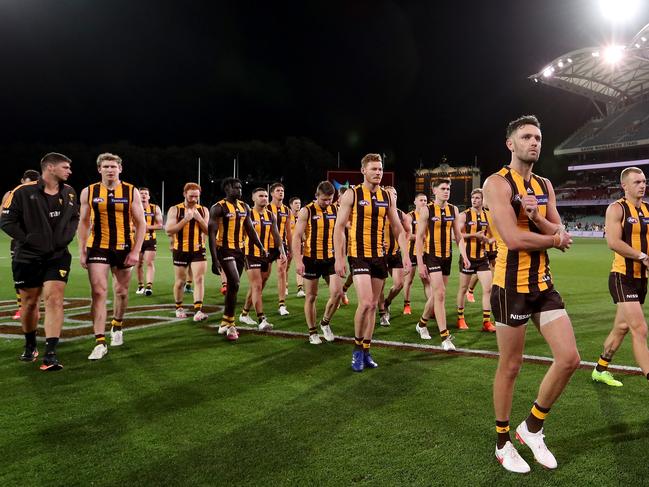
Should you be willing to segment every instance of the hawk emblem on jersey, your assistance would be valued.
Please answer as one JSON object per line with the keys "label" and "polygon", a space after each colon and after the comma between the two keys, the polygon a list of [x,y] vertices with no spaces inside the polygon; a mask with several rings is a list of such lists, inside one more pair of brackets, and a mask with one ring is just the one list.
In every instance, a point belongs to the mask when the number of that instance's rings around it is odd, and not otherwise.
{"label": "hawk emblem on jersey", "polygon": [[627,222],[631,224],[635,224],[639,222],[638,221],[636,218],[632,217],[628,217],[627,220]]}
{"label": "hawk emblem on jersey", "polygon": [[104,201],[104,199],[100,197],[95,197],[97,198],[93,198],[93,203],[103,203]]}
{"label": "hawk emblem on jersey", "polygon": [[360,206],[369,206],[370,204],[370,202],[366,200],[360,200],[359,203]]}

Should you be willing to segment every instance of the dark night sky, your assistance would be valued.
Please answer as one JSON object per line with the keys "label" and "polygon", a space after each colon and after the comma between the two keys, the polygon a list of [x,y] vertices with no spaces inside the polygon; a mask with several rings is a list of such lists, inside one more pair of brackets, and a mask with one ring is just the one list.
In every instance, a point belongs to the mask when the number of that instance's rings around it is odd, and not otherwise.
{"label": "dark night sky", "polygon": [[[429,166],[445,153],[453,163],[471,162],[475,154],[485,169],[492,169],[508,158],[502,142],[505,122],[523,113],[538,113],[544,127],[546,153],[594,113],[586,100],[529,82],[527,77],[558,56],[570,50],[603,43],[613,33],[598,11],[594,0],[486,1],[349,1],[298,2],[99,0],[0,0],[1,113],[0,144],[81,142],[96,144],[126,139],[137,144],[165,146],[253,139],[272,140],[291,135],[308,136],[334,154],[339,150],[344,159],[356,162],[364,152],[386,152],[404,168],[416,167],[420,158]],[[649,20],[649,7],[619,34],[625,42]]]}

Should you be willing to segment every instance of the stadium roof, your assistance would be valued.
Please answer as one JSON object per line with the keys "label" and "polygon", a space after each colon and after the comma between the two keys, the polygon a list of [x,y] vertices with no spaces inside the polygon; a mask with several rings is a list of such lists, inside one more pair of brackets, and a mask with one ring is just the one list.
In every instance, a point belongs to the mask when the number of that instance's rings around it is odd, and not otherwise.
{"label": "stadium roof", "polygon": [[549,63],[539,72],[529,76],[531,80],[571,92],[605,104],[609,113],[617,108],[637,99],[649,91],[649,23],[638,32],[629,44],[625,46],[591,47],[568,52]]}

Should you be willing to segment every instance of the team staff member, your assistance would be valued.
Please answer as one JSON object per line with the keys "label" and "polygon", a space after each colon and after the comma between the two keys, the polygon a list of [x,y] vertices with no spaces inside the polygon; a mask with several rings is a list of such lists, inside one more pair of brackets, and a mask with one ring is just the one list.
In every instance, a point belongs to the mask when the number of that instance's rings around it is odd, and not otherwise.
{"label": "team staff member", "polygon": [[[96,344],[88,359],[99,360],[108,353],[105,337],[108,272],[112,271],[113,281],[113,308],[114,316],[111,323],[111,346],[119,346],[123,344],[123,319],[128,303],[128,290],[132,267],[138,262],[146,227],[139,191],[132,184],[119,180],[122,169],[122,160],[119,156],[105,152],[97,157],[97,167],[102,180],[83,189],[80,196],[80,220],[78,230],[79,253],[81,266],[88,271],[92,296],[91,308]],[[131,234],[132,224],[135,228],[134,239]]]}
{"label": "team staff member", "polygon": [[74,189],[65,183],[71,174],[71,159],[59,153],[48,153],[41,160],[42,174],[38,180],[17,186],[4,201],[0,227],[16,241],[12,265],[14,282],[21,295],[23,313],[21,317],[22,330],[25,336],[25,349],[19,360],[33,362],[38,356],[36,341],[40,299],[42,294],[45,307],[44,327],[46,338],[46,352],[40,370],[53,371],[63,369],[56,355],[56,347],[59,340],[64,318],[63,304],[65,287],[69,276],[71,257],[67,247],[74,237],[79,219],[78,201]]}
{"label": "team staff member", "polygon": [[[138,288],[136,294],[150,296],[154,293],[152,289],[155,273],[155,266],[154,262],[157,254],[157,241],[156,230],[163,229],[163,223],[162,214],[159,206],[150,202],[150,194],[148,188],[143,187],[139,188],[143,207],[146,225],[146,232],[139,259],[137,266]],[[144,285],[145,271],[143,270],[146,266],[146,288]]]}
{"label": "team staff member", "polygon": [[322,343],[318,335],[316,325],[316,305],[319,278],[323,276],[329,287],[329,296],[320,325],[325,340],[331,342],[335,338],[330,326],[330,322],[342,298],[342,279],[336,274],[333,247],[334,233],[337,211],[336,206],[332,205],[335,189],[329,181],[322,181],[316,189],[316,201],[310,203],[300,210],[293,238],[293,254],[296,261],[296,272],[305,277],[306,295],[304,308],[305,316],[309,332],[309,343],[317,345]]}
{"label": "team staff member", "polygon": [[466,295],[472,276],[477,275],[482,287],[482,300],[483,322],[482,331],[489,332],[496,332],[495,328],[491,322],[491,306],[490,301],[492,281],[492,276],[486,252],[486,246],[493,240],[490,236],[488,225],[487,215],[482,205],[483,199],[483,191],[478,188],[471,191],[471,198],[472,206],[459,214],[459,225],[466,247],[466,252],[471,267],[465,268],[462,261],[460,261],[460,279],[457,297],[458,329],[468,329],[464,316],[464,308]]}
{"label": "team staff member", "polygon": [[506,145],[512,154],[510,164],[488,178],[484,186],[485,203],[490,209],[490,227],[498,242],[498,253],[491,296],[492,308],[496,324],[499,359],[493,389],[493,395],[497,434],[496,457],[506,470],[522,473],[529,471],[529,466],[520,456],[509,439],[509,424],[515,381],[522,363],[527,322],[531,318],[548,344],[553,355],[553,362],[542,381],[530,414],[516,429],[517,438],[532,449],[536,461],[550,470],[557,467],[557,461],[544,443],[543,424],[552,406],[562,392],[580,361],[571,324],[560,295],[554,288],[550,271],[547,249],[554,247],[565,251],[571,244],[571,238],[562,225],[557,209],[554,190],[549,180],[536,175],[531,171],[539,158],[541,147],[541,133],[539,121],[533,116],[524,116],[509,123],[506,132]]}
{"label": "team staff member", "polygon": [[438,179],[433,182],[434,201],[419,209],[416,242],[417,259],[420,277],[430,282],[428,297],[424,310],[416,328],[421,338],[427,340],[432,339],[426,325],[431,318],[436,317],[440,336],[444,350],[455,350],[447,325],[445,306],[446,289],[450,273],[452,256],[451,237],[451,230],[458,245],[464,266],[469,268],[469,262],[466,256],[465,245],[462,239],[458,219],[459,214],[456,206],[448,203],[450,196],[450,179]]}
{"label": "team staff member", "polygon": [[[24,172],[20,182],[22,184],[38,180],[41,174],[38,171],[29,169]],[[21,320],[21,300],[19,288],[15,287],[17,309],[13,317],[14,320]],[[14,254],[15,246],[16,242],[12,239],[10,243],[10,253],[12,260]],[[5,202],[11,193],[11,191],[7,191],[4,195],[2,199],[2,205],[3,207]]]}
{"label": "team staff member", "polygon": [[[386,224],[385,238],[386,256],[386,263],[388,271],[392,276],[392,285],[388,292],[388,296],[384,298],[384,290],[382,290],[379,299],[379,324],[383,326],[390,326],[390,307],[393,300],[403,288],[404,284],[404,275],[401,252],[400,248],[393,234],[389,230],[389,220]],[[410,236],[409,231],[412,226],[411,218],[401,210],[397,208],[397,213],[405,233],[407,241],[410,242]],[[397,197],[397,193],[395,188],[390,186],[383,187],[388,191],[396,205]]]}
{"label": "team staff member", "polygon": [[[409,212],[408,215],[411,220],[411,226],[409,234],[409,246],[408,251],[413,269],[416,269],[417,264],[415,244],[416,239],[417,219],[417,209],[424,207],[428,204],[427,196],[423,193],[417,193],[414,200],[415,209]],[[417,273],[413,271],[405,275],[404,290],[404,304],[403,315],[411,315],[412,313],[410,302],[410,293],[413,281]],[[428,298],[429,294],[428,290],[429,284],[426,280],[422,279],[422,282],[426,298]]]}
{"label": "team staff member", "polygon": [[[291,233],[292,235],[297,221],[298,214],[302,206],[300,197],[293,197],[289,199],[290,217],[290,227]],[[297,289],[296,297],[303,298],[306,296],[304,289],[304,278],[296,272],[295,274],[295,278]],[[287,269],[287,273],[290,268],[291,259],[289,259]],[[290,241],[288,245],[292,245]]]}
{"label": "team staff member", "polygon": [[[382,160],[380,154],[367,154],[361,161],[361,172],[364,178],[363,183],[346,192],[340,200],[334,235],[335,265],[336,273],[343,279],[346,275],[345,257],[347,253],[358,300],[358,306],[354,318],[355,340],[351,366],[353,371],[361,372],[366,368],[375,368],[379,365],[371,358],[370,347],[375,325],[376,307],[387,273],[383,243],[386,219],[390,221],[390,228],[397,238],[401,248],[407,248],[407,241],[396,210],[396,205],[387,192],[380,185],[383,174]],[[402,257],[404,271],[409,272],[411,266],[409,257],[405,253]],[[350,222],[347,249],[345,249],[345,237],[344,230]]]}
{"label": "team staff member", "polygon": [[[248,314],[251,307],[254,306],[259,321],[258,329],[262,331],[272,330],[273,326],[267,319],[263,310],[263,298],[262,294],[270,274],[269,258],[263,254],[260,248],[255,245],[252,240],[248,239],[245,245],[245,265],[250,284],[243,309],[239,321],[246,324],[253,325],[258,325]],[[252,194],[254,205],[251,212],[251,220],[257,234],[264,248],[269,248],[272,237],[280,253],[280,261],[286,261],[286,253],[273,214],[268,209],[268,192],[263,188],[256,188]]]}
{"label": "team staff member", "polygon": [[197,183],[187,182],[183,189],[184,202],[171,207],[167,214],[166,233],[173,238],[173,262],[175,274],[174,293],[177,318],[186,318],[187,314],[183,306],[184,287],[186,282],[188,269],[191,269],[194,283],[193,289],[194,307],[193,322],[199,322],[207,319],[208,315],[202,311],[204,292],[204,278],[206,270],[206,252],[204,240],[207,229],[207,209],[199,204],[201,188]]}
{"label": "team staff member", "polygon": [[647,267],[649,263],[649,205],[642,199],[646,190],[646,179],[642,170],[636,167],[630,167],[623,170],[620,177],[621,185],[624,191],[624,197],[609,205],[606,214],[606,237],[609,248],[614,251],[613,263],[609,277],[609,290],[617,309],[612,329],[604,343],[604,349],[591,376],[594,381],[601,382],[611,386],[622,386],[622,382],[615,379],[607,369],[615,353],[630,330],[632,338],[634,356],[644,375],[649,381],[649,350],[647,346],[647,325],[642,307],[647,293]]}
{"label": "team staff member", "polygon": [[[269,209],[274,215],[279,232],[282,239],[282,245],[287,246],[291,239],[291,230],[289,221],[290,215],[290,210],[288,206],[283,203],[285,191],[284,186],[280,183],[275,183],[270,186],[270,192],[272,200]],[[289,314],[285,302],[287,291],[288,282],[287,278],[288,260],[283,261],[279,259],[277,267],[278,307],[278,311],[281,316],[285,316]],[[269,251],[270,263],[280,258],[280,243],[273,243],[273,247]],[[288,259],[291,259],[289,254]]]}
{"label": "team staff member", "polygon": [[228,285],[225,297],[225,308],[218,334],[226,334],[227,339],[233,341],[238,340],[239,336],[234,323],[236,300],[240,283],[240,276],[244,266],[244,240],[251,240],[260,250],[262,255],[268,256],[267,250],[262,244],[253,226],[250,216],[251,211],[249,206],[241,200],[242,188],[240,180],[233,178],[225,178],[222,183],[222,188],[226,196],[211,207],[208,228],[208,237],[210,252],[212,260],[212,272],[216,274],[225,273]]}

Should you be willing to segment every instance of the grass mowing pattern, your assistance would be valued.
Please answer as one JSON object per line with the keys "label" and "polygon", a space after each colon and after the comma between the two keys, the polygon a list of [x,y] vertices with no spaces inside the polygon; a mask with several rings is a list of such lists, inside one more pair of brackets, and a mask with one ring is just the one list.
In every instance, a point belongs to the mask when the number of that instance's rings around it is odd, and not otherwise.
{"label": "grass mowing pattern", "polygon": [[[496,365],[495,360],[380,349],[373,353],[381,368],[354,375],[349,369],[350,345],[326,344],[316,347],[300,341],[245,334],[236,345],[190,321],[141,330],[127,330],[124,347],[111,349],[106,359],[93,364],[85,358],[92,348],[91,338],[61,344],[60,357],[66,367],[61,373],[46,374],[16,360],[22,346],[21,341],[0,339],[0,372],[4,378],[0,403],[2,418],[0,485],[113,485],[126,482],[136,485],[537,485],[641,485],[649,473],[641,453],[648,446],[647,384],[644,378],[621,376],[625,387],[616,389],[590,383],[589,372],[579,370],[550,415],[547,426],[548,444],[559,460],[559,470],[550,473],[533,463],[531,475],[522,477],[506,473],[493,458],[494,443],[491,383]],[[568,253],[551,252],[552,269],[572,319],[583,360],[596,360],[615,312],[606,287],[611,254],[601,241],[578,240]],[[416,284],[411,317],[400,316],[402,297],[394,301],[392,327],[377,329],[377,338],[417,342],[414,325],[423,306],[420,287]],[[512,430],[527,415],[546,366],[525,364],[517,385],[512,420]],[[293,297],[295,286],[291,277],[290,317],[278,317],[275,281],[271,281],[265,300],[267,314],[277,328],[305,332],[301,300]],[[481,314],[478,290],[475,304],[466,304],[469,332],[455,333],[460,347],[496,350],[494,336],[478,332]],[[133,304],[171,303],[172,266],[162,243],[153,298],[131,295]],[[335,334],[352,336],[353,294],[351,306],[341,308],[332,322]],[[88,296],[87,279],[75,260],[67,295]],[[538,355],[550,353],[536,330],[530,326],[526,353]],[[447,296],[449,324],[454,323],[454,297],[458,281],[454,271]],[[209,276],[206,304],[221,303],[215,277]],[[629,341],[625,343],[613,363],[633,365]],[[0,287],[2,300],[14,296],[7,278]],[[1,259],[4,275],[9,276],[9,259]],[[318,306],[320,313],[327,293],[322,288]],[[521,446],[522,455],[532,463],[531,452]]]}

